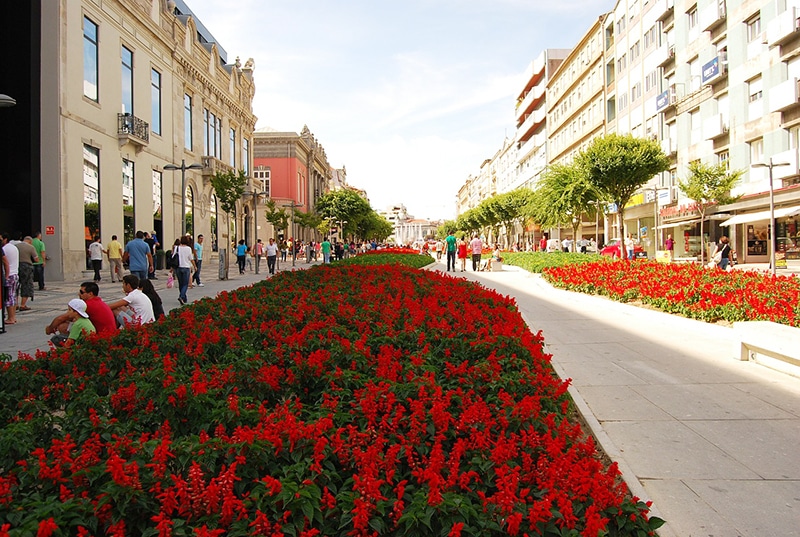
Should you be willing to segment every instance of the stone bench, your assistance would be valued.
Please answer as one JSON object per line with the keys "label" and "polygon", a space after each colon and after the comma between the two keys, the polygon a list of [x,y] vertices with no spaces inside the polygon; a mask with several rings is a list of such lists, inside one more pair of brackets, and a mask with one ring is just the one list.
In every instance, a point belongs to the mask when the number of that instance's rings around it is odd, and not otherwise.
{"label": "stone bench", "polygon": [[502,261],[494,260],[491,266],[492,270],[490,271],[495,272],[499,272],[503,271],[503,265]]}
{"label": "stone bench", "polygon": [[751,360],[792,375],[800,377],[800,328],[767,321],[733,322],[734,340],[734,355],[743,361]]}

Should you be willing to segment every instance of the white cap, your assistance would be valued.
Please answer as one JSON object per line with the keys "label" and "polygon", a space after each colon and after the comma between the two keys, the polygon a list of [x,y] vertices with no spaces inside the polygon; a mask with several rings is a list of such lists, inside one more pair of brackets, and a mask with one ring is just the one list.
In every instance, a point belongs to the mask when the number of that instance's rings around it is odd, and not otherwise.
{"label": "white cap", "polygon": [[88,318],[89,316],[86,310],[87,305],[86,305],[85,301],[76,298],[69,301],[68,307],[74,310],[78,313],[84,318]]}

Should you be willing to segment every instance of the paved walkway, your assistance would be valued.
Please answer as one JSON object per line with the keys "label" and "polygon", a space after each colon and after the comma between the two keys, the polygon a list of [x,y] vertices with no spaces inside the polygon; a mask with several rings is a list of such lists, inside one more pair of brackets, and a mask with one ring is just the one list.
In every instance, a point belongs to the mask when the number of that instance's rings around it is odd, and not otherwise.
{"label": "paved walkway", "polygon": [[[571,395],[607,454],[617,462],[634,495],[654,501],[653,513],[668,521],[658,533],[663,537],[755,537],[800,535],[800,379],[734,358],[730,329],[590,296],[553,289],[539,277],[507,265],[498,273],[452,273],[475,280],[501,293],[514,296],[523,315],[533,331],[542,330],[557,373],[572,380]],[[18,350],[31,353],[48,347],[44,327],[76,295],[80,281],[48,284],[49,290],[37,295],[30,312],[18,314],[19,323],[0,335],[0,351],[16,356]],[[204,267],[204,287],[189,290],[190,301],[253,283],[269,275],[249,273],[240,276],[233,266],[228,281],[218,281],[216,267]],[[177,289],[165,290],[166,274],[160,273],[157,288],[167,309],[178,307]],[[106,301],[121,297],[121,285],[103,281],[100,294]],[[446,265],[439,263],[432,268],[444,271]],[[298,261],[296,269],[309,266]]]}
{"label": "paved walkway", "polygon": [[[533,331],[542,330],[557,373],[572,380],[571,394],[607,454],[618,463],[634,495],[654,501],[654,513],[668,521],[658,533],[663,537],[751,537],[800,536],[800,379],[755,364],[736,360],[729,328],[610,301],[605,298],[557,290],[537,276],[505,264],[503,273],[453,273],[515,297],[521,312]],[[434,268],[446,270],[441,262]]]}
{"label": "paved walkway", "polygon": [[[45,334],[44,330],[54,317],[66,311],[68,301],[73,298],[78,298],[78,290],[82,282],[92,280],[90,276],[84,280],[53,282],[47,282],[47,291],[35,291],[34,301],[28,301],[31,311],[17,312],[17,324],[6,326],[6,333],[0,333],[0,354],[8,354],[15,358],[22,352],[34,355],[37,350],[49,350],[49,336]],[[235,263],[229,267],[229,279],[223,281],[218,278],[218,263],[204,264],[201,273],[201,280],[203,287],[194,287],[188,290],[187,295],[190,303],[205,297],[214,297],[220,292],[247,286],[269,277],[265,259],[259,266],[260,274],[256,275],[252,270],[241,276]],[[166,312],[179,307],[177,285],[172,289],[165,288],[169,271],[157,271],[158,280],[152,281],[162,300]],[[121,283],[111,283],[109,273],[104,270],[100,284],[100,296],[107,302],[114,301],[124,296]],[[280,262],[280,270],[292,270],[291,258],[286,262]],[[294,267],[300,269],[310,266],[298,258]]]}

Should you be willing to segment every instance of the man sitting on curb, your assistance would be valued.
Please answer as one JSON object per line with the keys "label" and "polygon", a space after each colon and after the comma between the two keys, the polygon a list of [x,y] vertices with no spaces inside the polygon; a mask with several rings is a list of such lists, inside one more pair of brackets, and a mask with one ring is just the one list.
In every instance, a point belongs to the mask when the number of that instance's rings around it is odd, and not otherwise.
{"label": "man sitting on curb", "polygon": [[130,274],[123,277],[122,284],[126,296],[119,300],[108,304],[115,316],[119,326],[123,328],[128,325],[133,325],[150,323],[155,321],[152,303],[150,299],[139,289],[139,277],[133,274]]}
{"label": "man sitting on curb", "polygon": [[69,347],[76,341],[82,338],[85,333],[93,333],[97,330],[89,319],[89,315],[86,311],[86,303],[80,299],[72,299],[68,304],[68,309],[66,315],[71,323],[67,336],[61,333],[59,333],[53,336],[50,341],[57,347]]}
{"label": "man sitting on curb", "polygon": [[[85,304],[85,311],[89,315],[89,319],[98,333],[115,332],[117,328],[116,321],[114,315],[109,307],[99,296],[99,288],[96,282],[90,281],[81,284],[79,291],[79,297]],[[68,311],[54,318],[51,322],[45,329],[46,334],[68,334],[72,320],[72,316],[68,308]]]}

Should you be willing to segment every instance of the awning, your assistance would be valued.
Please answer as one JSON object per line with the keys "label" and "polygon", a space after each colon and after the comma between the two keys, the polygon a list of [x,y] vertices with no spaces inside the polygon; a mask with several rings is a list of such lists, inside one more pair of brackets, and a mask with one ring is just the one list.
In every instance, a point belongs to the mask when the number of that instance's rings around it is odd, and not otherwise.
{"label": "awning", "polygon": [[657,226],[656,230],[667,229],[680,226],[689,225],[693,225],[700,222],[699,218],[695,219],[667,223]]}
{"label": "awning", "polygon": [[[768,220],[770,219],[770,210],[761,211],[736,215],[719,224],[722,226],[729,226],[737,224]],[[790,207],[778,208],[774,210],[774,214],[775,218],[780,218],[793,215],[800,213],[800,206]]]}

